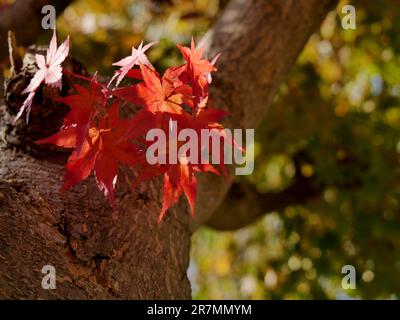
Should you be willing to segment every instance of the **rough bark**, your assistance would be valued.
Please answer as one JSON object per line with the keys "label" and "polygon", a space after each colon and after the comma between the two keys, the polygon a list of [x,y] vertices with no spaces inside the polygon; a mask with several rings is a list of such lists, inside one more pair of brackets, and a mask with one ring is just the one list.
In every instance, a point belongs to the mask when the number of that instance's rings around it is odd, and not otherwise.
{"label": "rough bark", "polygon": [[[8,138],[10,132],[8,124],[3,135],[0,152],[0,298],[61,298],[104,299],[122,298],[133,299],[159,299],[190,298],[190,287],[186,274],[189,258],[191,230],[208,219],[224,197],[229,184],[223,181],[206,178],[200,183],[199,196],[197,204],[199,215],[194,225],[184,201],[170,211],[168,216],[159,226],[156,222],[160,208],[161,190],[160,180],[142,185],[136,192],[130,192],[126,178],[133,174],[127,171],[121,172],[117,188],[117,211],[113,214],[91,178],[64,194],[59,193],[64,171],[63,156],[33,156],[28,147],[21,150],[11,147]],[[234,0],[227,8],[215,27],[210,43],[213,52],[224,52],[219,64],[220,73],[215,77],[214,105],[230,110],[233,114],[228,126],[247,128],[256,128],[277,88],[309,37],[331,7],[334,2],[326,0]],[[57,290],[43,290],[41,286],[41,268],[48,263],[54,265],[57,271]],[[9,109],[2,105],[0,112],[3,126],[9,121]]]}

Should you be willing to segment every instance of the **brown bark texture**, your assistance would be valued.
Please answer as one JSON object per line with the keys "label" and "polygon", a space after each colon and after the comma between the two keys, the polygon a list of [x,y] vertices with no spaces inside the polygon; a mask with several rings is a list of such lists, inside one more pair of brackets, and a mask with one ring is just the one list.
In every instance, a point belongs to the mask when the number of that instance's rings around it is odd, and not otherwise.
{"label": "brown bark texture", "polygon": [[[129,181],[135,173],[121,169],[117,186],[117,210],[113,213],[91,177],[64,194],[59,192],[64,173],[65,155],[36,148],[29,140],[28,132],[40,136],[44,125],[50,132],[57,123],[52,121],[49,129],[43,122],[43,113],[56,113],[46,100],[47,91],[41,94],[33,108],[31,129],[22,126],[14,128],[10,123],[16,108],[24,100],[20,93],[29,80],[29,72],[22,67],[8,83],[7,105],[2,99],[0,114],[0,298],[15,299],[189,299],[191,295],[190,285],[186,275],[189,259],[191,233],[210,218],[222,201],[230,186],[225,180],[207,176],[200,179],[196,207],[198,215],[194,221],[189,215],[185,199],[180,201],[161,224],[156,224],[161,204],[162,183],[158,180],[141,185],[136,191],[131,191]],[[218,65],[219,71],[215,76],[212,94],[213,105],[229,110],[232,115],[225,125],[236,128],[256,128],[279,86],[309,37],[337,1],[330,0],[232,0],[209,35],[210,56],[218,51],[223,53]],[[56,270],[56,290],[44,290],[41,285],[43,265],[52,264]],[[231,214],[225,211],[227,220]]]}

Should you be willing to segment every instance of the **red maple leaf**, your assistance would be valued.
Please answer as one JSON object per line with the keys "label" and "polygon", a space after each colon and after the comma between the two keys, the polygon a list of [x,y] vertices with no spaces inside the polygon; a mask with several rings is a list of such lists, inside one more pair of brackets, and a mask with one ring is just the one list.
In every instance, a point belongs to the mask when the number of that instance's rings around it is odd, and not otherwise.
{"label": "red maple leaf", "polygon": [[192,90],[195,101],[195,105],[200,104],[203,99],[208,97],[208,88],[211,81],[211,73],[218,70],[214,66],[219,56],[218,54],[211,62],[203,58],[204,50],[203,46],[197,49],[193,38],[192,37],[191,47],[186,47],[179,45],[178,46],[183,56],[186,61],[184,73],[182,74],[182,78],[184,82],[188,83],[192,86]]}
{"label": "red maple leaf", "polygon": [[57,100],[70,106],[70,111],[64,119],[62,129],[64,130],[68,129],[68,132],[72,132],[76,133],[76,146],[78,150],[83,143],[90,127],[92,127],[95,120],[102,116],[103,113],[106,113],[106,106],[108,94],[104,84],[99,81],[96,73],[91,79],[73,74],[73,76],[89,82],[89,87],[87,88],[77,84],[73,84],[76,93],[65,97],[60,98]]}
{"label": "red maple leaf", "polygon": [[203,59],[204,49],[203,47],[196,49],[195,40],[192,37],[191,47],[186,47],[179,45],[177,46],[180,50],[183,56],[187,63],[187,70],[188,74],[194,78],[200,76],[204,76],[212,72],[217,70],[212,63],[206,59]]}
{"label": "red maple leaf", "polygon": [[[146,150],[152,144],[144,138],[150,129],[157,128],[162,129],[169,138],[172,121],[177,124],[177,135],[181,130],[189,128],[195,130],[200,137],[203,129],[214,129],[221,139],[227,138],[220,121],[228,112],[211,108],[209,102],[209,86],[211,82],[211,72],[216,71],[215,64],[217,57],[211,62],[203,58],[204,48],[196,49],[193,39],[190,48],[178,46],[186,61],[184,65],[167,69],[162,77],[151,66],[138,62],[139,68],[126,67],[122,76],[133,78],[137,83],[130,86],[108,90],[106,86],[98,81],[96,74],[92,79],[72,74],[74,77],[89,82],[88,88],[73,83],[76,93],[59,99],[70,107],[70,111],[65,118],[60,132],[36,142],[40,144],[50,143],[61,147],[74,149],[68,160],[62,191],[68,189],[86,178],[93,172],[100,190],[102,190],[110,202],[114,204],[115,185],[120,164],[140,168],[140,175],[134,182],[132,187],[143,181],[160,176],[164,176],[164,186],[162,204],[159,221],[163,219],[168,209],[176,203],[183,194],[187,198],[192,215],[194,215],[197,184],[196,172],[201,173],[208,172],[220,175],[217,165],[226,176],[227,174],[224,164],[223,145],[219,151],[221,160],[220,164],[201,163],[201,155],[205,148],[208,153],[214,151],[211,145],[202,146],[198,145],[198,159],[191,164],[191,154],[179,154],[179,148],[186,142],[178,141],[174,142],[166,141],[165,155],[170,160],[170,144],[175,142],[177,154],[173,157],[178,159],[177,163],[150,164],[146,159]],[[119,114],[119,104],[121,100],[142,107],[132,118],[122,119]],[[232,138],[228,143],[235,143]]]}
{"label": "red maple leaf", "polygon": [[164,175],[164,189],[161,213],[159,217],[159,223],[163,218],[167,211],[172,205],[176,204],[182,193],[184,193],[188,201],[192,215],[193,217],[195,214],[195,203],[197,184],[197,180],[194,174],[192,166],[187,165],[178,163],[178,164],[170,166],[168,170]]}
{"label": "red maple leaf", "polygon": [[[189,161],[190,155],[176,154],[177,163],[173,163],[149,165],[143,167],[141,173],[134,183],[133,187],[143,181],[152,179],[158,176],[164,175],[164,184],[162,206],[159,221],[161,221],[170,207],[176,204],[182,194],[186,196],[192,215],[195,216],[195,205],[197,182],[194,172],[209,172],[220,176],[220,172],[211,163],[201,163],[201,147],[199,144],[199,149],[197,153],[199,157],[194,164]],[[214,129],[221,130],[224,128],[217,122],[228,114],[227,112],[215,109],[202,109],[196,117],[185,112],[181,114],[171,114],[167,117],[162,113],[164,117],[161,122],[160,128],[164,130],[167,140],[165,145],[166,157],[170,157],[169,150],[169,144],[175,142],[169,140],[169,126],[172,120],[177,122],[177,134],[184,129],[190,128],[196,130],[200,134],[201,129]],[[177,151],[186,142],[176,141],[177,145]],[[227,174],[225,168],[221,162],[220,166],[222,173]],[[221,149],[223,153],[223,145]]]}
{"label": "red maple leaf", "polygon": [[61,147],[68,148],[76,148],[69,158],[66,167],[66,171],[62,190],[66,190],[88,177],[93,170],[99,187],[104,193],[112,204],[114,203],[114,193],[118,170],[119,163],[132,166],[144,162],[141,150],[127,139],[121,139],[121,137],[126,136],[126,131],[129,127],[129,120],[124,120],[119,118],[119,107],[117,101],[110,109],[108,115],[100,121],[98,128],[94,126],[88,129],[81,145],[78,145],[78,138],[80,133],[76,127],[69,127],[64,129],[50,137],[37,141],[38,144],[54,144]]}
{"label": "red maple leaf", "polygon": [[[185,103],[191,106],[190,99],[191,89],[177,79],[182,71],[182,69],[176,68],[171,68],[167,70],[162,78],[160,76],[156,71],[146,65],[141,65],[141,74],[143,82],[128,87],[120,88],[113,90],[112,94],[120,98],[132,103],[143,107],[147,110],[154,113],[159,112],[175,113],[178,114],[183,111],[181,106]],[[134,76],[137,80],[140,77],[136,70]]]}

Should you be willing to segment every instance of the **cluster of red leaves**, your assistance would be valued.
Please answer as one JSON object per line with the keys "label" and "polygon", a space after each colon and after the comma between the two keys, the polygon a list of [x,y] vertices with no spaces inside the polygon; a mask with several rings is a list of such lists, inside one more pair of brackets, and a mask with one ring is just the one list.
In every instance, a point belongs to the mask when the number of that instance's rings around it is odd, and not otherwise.
{"label": "cluster of red leaves", "polygon": [[[203,48],[196,49],[193,39],[190,48],[178,46],[185,60],[184,65],[167,69],[161,77],[143,54],[147,48],[140,46],[138,50],[133,48],[132,55],[115,64],[121,67],[116,73],[113,79],[118,77],[117,85],[125,75],[134,79],[135,84],[111,89],[99,81],[95,74],[91,79],[73,75],[87,83],[87,88],[74,83],[74,93],[59,100],[70,107],[70,111],[66,117],[60,131],[52,136],[38,141],[39,144],[54,144],[61,147],[74,149],[67,163],[63,191],[85,179],[93,172],[99,187],[114,206],[114,194],[119,165],[125,165],[139,168],[140,173],[137,179],[133,182],[132,187],[143,181],[159,176],[164,176],[164,191],[159,221],[164,217],[168,209],[177,202],[183,192],[186,196],[193,216],[197,181],[194,172],[210,172],[218,175],[225,170],[223,164],[219,164],[219,170],[211,164],[193,164],[188,161],[179,161],[175,164],[160,164],[150,165],[145,159],[146,149],[150,144],[144,138],[149,129],[158,128],[167,133],[171,130],[172,119],[177,125],[177,131],[187,128],[194,129],[200,135],[200,129],[216,129],[222,132],[223,127],[219,122],[227,113],[221,110],[211,108],[209,100],[209,86],[211,82],[211,73],[217,70],[214,66],[217,57],[211,62],[203,58]],[[120,116],[120,106],[132,105],[140,106],[140,110],[131,118],[125,119]]]}

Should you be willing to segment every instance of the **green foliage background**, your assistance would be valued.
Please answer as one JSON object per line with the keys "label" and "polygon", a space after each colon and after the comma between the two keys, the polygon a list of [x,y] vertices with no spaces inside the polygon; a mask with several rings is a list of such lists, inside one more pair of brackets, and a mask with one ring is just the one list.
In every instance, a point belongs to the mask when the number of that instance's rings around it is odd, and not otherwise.
{"label": "green foliage background", "polygon": [[[355,1],[351,3],[357,10],[357,30],[343,30],[341,26],[341,7],[350,1],[342,1],[335,12],[330,13],[320,29],[312,36],[267,115],[262,127],[256,130],[256,171],[245,180],[255,185],[260,192],[278,192],[288,187],[294,180],[294,158],[302,154],[301,174],[311,178],[321,194],[302,204],[287,207],[281,212],[269,213],[255,224],[234,232],[217,232],[204,228],[195,234],[189,271],[194,298],[203,299],[248,298],[252,299],[333,298],[400,298],[400,216],[399,212],[400,190],[399,175],[400,131],[400,8],[397,0]],[[151,51],[150,58],[160,70],[180,62],[175,43],[188,43],[192,35],[202,37],[221,12],[227,1],[209,0],[185,1],[77,0],[58,21],[59,32],[73,34],[73,54],[93,70],[97,68],[101,74],[112,74],[111,63],[129,54],[131,45],[138,45],[143,38],[147,41],[160,40],[160,45]],[[355,265],[357,272],[357,289],[345,291],[341,288],[341,268],[347,264]]]}

